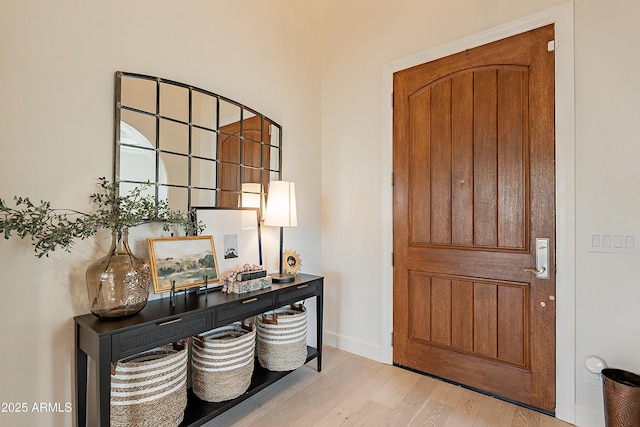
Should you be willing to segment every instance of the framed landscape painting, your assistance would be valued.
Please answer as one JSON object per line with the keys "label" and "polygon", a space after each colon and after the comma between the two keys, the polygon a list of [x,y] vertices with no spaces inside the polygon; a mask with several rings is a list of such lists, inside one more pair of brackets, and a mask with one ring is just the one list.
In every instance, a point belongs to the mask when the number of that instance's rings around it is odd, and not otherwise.
{"label": "framed landscape painting", "polygon": [[147,238],[153,280],[154,292],[159,293],[171,291],[172,284],[175,280],[175,290],[187,289],[204,285],[206,276],[208,284],[219,282],[220,276],[213,237],[209,236],[194,236],[159,238]]}

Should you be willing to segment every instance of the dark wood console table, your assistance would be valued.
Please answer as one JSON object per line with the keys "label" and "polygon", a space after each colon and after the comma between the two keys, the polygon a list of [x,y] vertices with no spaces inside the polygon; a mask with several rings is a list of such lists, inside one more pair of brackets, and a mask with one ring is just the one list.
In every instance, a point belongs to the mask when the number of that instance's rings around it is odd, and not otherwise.
{"label": "dark wood console table", "polygon": [[[322,368],[323,277],[301,274],[293,282],[285,284],[274,284],[271,288],[239,295],[217,292],[209,292],[208,296],[194,294],[178,295],[173,308],[168,298],[150,301],[142,311],[133,316],[124,319],[102,320],[91,314],[75,317],[75,330],[76,418],[78,427],[87,426],[87,404],[88,356],[94,360],[97,368],[95,379],[97,402],[91,409],[97,411],[96,416],[100,426],[109,426],[110,420],[111,363],[132,355],[240,320],[309,298],[316,297],[316,309],[317,339],[316,348],[307,347],[307,362],[316,358],[318,372]],[[237,398],[229,401],[213,403],[201,401],[189,390],[188,402],[182,426],[200,426],[290,373],[268,371],[256,363],[251,385],[245,393]]]}

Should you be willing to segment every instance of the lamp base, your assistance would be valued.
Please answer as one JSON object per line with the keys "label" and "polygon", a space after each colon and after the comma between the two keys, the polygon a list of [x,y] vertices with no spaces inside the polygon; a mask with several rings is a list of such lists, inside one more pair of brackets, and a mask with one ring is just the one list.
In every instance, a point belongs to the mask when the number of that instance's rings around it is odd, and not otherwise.
{"label": "lamp base", "polygon": [[279,273],[273,273],[275,274],[270,274],[271,279],[272,277],[272,282],[277,283],[287,283],[291,282],[295,280],[295,276],[291,274],[285,273],[277,274]]}

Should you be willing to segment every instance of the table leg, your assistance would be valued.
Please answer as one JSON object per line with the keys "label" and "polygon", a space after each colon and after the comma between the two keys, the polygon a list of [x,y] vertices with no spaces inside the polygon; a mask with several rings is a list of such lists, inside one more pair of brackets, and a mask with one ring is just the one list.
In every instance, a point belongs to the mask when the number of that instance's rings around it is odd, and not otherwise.
{"label": "table leg", "polygon": [[87,420],[87,378],[88,358],[86,353],[80,349],[79,342],[79,332],[78,327],[76,324],[75,337],[76,341],[75,362],[75,389],[76,427],[85,427]]}
{"label": "table leg", "polygon": [[316,299],[316,307],[317,345],[318,356],[317,359],[317,371],[321,373],[322,365],[322,358],[323,324],[323,283],[319,285],[320,291]]}
{"label": "table leg", "polygon": [[99,343],[98,359],[96,362],[98,373],[96,380],[96,395],[98,396],[97,415],[97,419],[100,426],[107,427],[110,425],[110,404],[111,382],[111,359],[110,354],[111,348],[109,340],[104,340]]}

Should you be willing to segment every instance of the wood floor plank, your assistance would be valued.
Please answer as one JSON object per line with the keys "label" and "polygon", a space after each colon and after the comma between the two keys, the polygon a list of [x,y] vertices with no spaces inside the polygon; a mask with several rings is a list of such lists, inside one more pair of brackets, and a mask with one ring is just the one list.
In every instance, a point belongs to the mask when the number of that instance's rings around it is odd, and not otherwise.
{"label": "wood floor plank", "polygon": [[[363,407],[367,404],[377,389],[376,387],[383,383],[386,373],[380,369],[365,374],[369,377],[353,390],[348,396],[343,399],[334,407],[326,412],[324,416],[314,425],[319,426],[324,426],[328,427],[341,425],[353,416],[356,412],[361,411]],[[334,399],[331,400],[335,403]]]}
{"label": "wood floor plank", "polygon": [[446,424],[447,427],[471,427],[475,425],[478,415],[486,397],[484,395],[465,389],[454,410]]}
{"label": "wood floor plank", "polygon": [[402,399],[396,405],[388,416],[386,420],[389,426],[409,426],[420,411],[426,404],[431,394],[439,382],[432,378],[424,376],[419,376],[418,380]]}
{"label": "wood floor plank", "polygon": [[[359,369],[351,369],[348,374],[341,377],[338,382],[323,389],[310,390],[308,394],[295,396],[298,398],[307,400],[316,403],[312,413],[300,414],[300,418],[309,420],[309,423],[316,423],[328,414],[335,413],[336,407],[342,407],[343,419],[358,411],[367,402],[376,389],[376,380],[380,375],[382,368],[379,364],[363,358]],[[335,425],[337,424],[329,423],[325,425]],[[338,424],[340,418],[336,418]]]}
{"label": "wood floor plank", "polygon": [[323,372],[316,372],[314,361],[301,368],[205,425],[211,427],[297,427],[301,426],[328,427],[348,426],[387,427],[424,426],[447,427],[567,427],[571,425],[554,418],[513,404],[426,376],[393,366],[380,363],[330,347],[323,347]]}
{"label": "wood floor plank", "polygon": [[455,408],[446,404],[430,399],[429,398],[412,419],[409,426],[445,426],[447,421],[453,412]]}
{"label": "wood floor plank", "polygon": [[346,420],[341,426],[346,427],[368,427],[374,425],[393,425],[387,423],[386,419],[391,411],[388,407],[380,403],[369,400],[362,408]]}
{"label": "wood floor plank", "polygon": [[[226,412],[210,423],[204,424],[208,427],[212,427],[217,425],[226,426],[245,427],[250,425],[270,411],[281,409],[283,405],[289,398],[305,388],[313,388],[312,384],[321,378],[315,368],[315,363],[312,362],[295,371],[276,383],[267,388],[241,404]],[[350,365],[345,364],[347,354],[332,347],[324,347],[323,354],[325,358],[321,374],[330,376],[339,375],[343,369],[348,369]],[[359,358],[350,358],[355,363]]]}
{"label": "wood floor plank", "polygon": [[[306,425],[315,422],[336,406],[336,401],[343,400],[370,378],[384,368],[383,365],[364,358],[356,358],[348,357],[342,362],[340,367],[332,374],[327,374],[323,371],[318,376],[318,380],[314,382],[312,387],[307,387],[299,391],[287,399],[284,404],[287,409],[286,414],[289,419],[294,420],[300,425]],[[281,409],[276,408],[254,422],[251,426],[260,427],[274,425],[283,425],[282,417],[283,413]]]}
{"label": "wood floor plank", "polygon": [[391,409],[405,396],[409,393],[410,390],[420,379],[410,372],[390,365],[375,364],[380,367],[374,374],[368,374],[368,378],[349,396],[323,417],[319,424],[323,426],[330,426],[335,425],[340,420],[347,420],[370,401],[378,403]]}
{"label": "wood floor plank", "polygon": [[415,406],[403,399],[390,413],[387,418],[389,426],[408,426],[412,423],[415,418],[417,413],[425,406],[427,400],[423,400],[418,402],[415,402]]}
{"label": "wood floor plank", "polygon": [[516,408],[512,425],[514,427],[540,427],[540,418],[539,414],[524,408]]}
{"label": "wood floor plank", "polygon": [[452,407],[456,407],[459,401],[462,396],[465,389],[459,386],[458,386],[444,382],[438,382],[437,386],[431,395],[430,399],[440,403],[442,403]]}
{"label": "wood floor plank", "polygon": [[205,424],[206,427],[224,426],[246,427],[253,423],[267,412],[281,408],[288,398],[302,388],[308,385],[318,378],[316,373],[309,368],[305,367],[289,375],[283,379],[258,393],[246,401],[226,412],[209,423]]}
{"label": "wood floor plank", "polygon": [[497,399],[490,398],[484,400],[483,404],[478,414],[478,417],[474,427],[511,427],[513,422],[516,406]]}
{"label": "wood floor plank", "polygon": [[395,407],[413,387],[417,383],[419,378],[411,372],[394,366],[385,365],[384,369],[389,373],[388,377],[385,382],[371,398],[372,401],[382,404],[391,409]]}
{"label": "wood floor plank", "polygon": [[400,403],[402,407],[408,409],[415,415],[429,398],[439,383],[440,382],[430,377],[418,375],[418,380],[409,392],[404,397]]}

